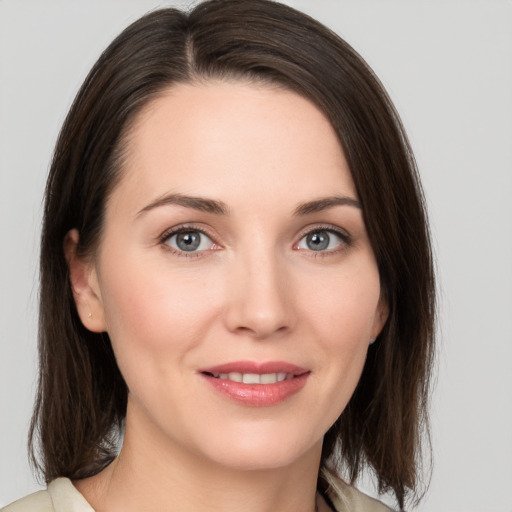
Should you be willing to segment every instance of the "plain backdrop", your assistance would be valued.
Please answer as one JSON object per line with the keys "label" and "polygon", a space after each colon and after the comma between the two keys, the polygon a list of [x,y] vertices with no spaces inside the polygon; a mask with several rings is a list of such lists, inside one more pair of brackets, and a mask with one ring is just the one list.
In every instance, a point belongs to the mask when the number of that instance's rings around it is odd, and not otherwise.
{"label": "plain backdrop", "polygon": [[[510,493],[512,475],[512,2],[504,0],[292,0],[288,3],[313,15],[338,32],[361,53],[382,79],[403,118],[417,156],[429,204],[439,275],[440,301],[440,337],[437,384],[432,406],[434,454],[434,470],[429,492],[417,510],[424,512],[512,512]],[[43,188],[56,135],[78,87],[100,52],[127,24],[149,10],[164,5],[188,5],[186,1],[170,3],[151,0],[0,0],[0,506],[39,488],[29,468],[26,451],[26,436],[35,384],[36,359],[38,248]]]}

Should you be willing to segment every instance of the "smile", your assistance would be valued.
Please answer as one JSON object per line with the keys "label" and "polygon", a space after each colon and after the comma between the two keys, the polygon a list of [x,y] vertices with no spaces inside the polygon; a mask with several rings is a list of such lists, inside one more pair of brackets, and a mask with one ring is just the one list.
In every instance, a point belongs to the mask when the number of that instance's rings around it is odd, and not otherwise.
{"label": "smile", "polygon": [[244,406],[257,407],[266,407],[276,405],[290,398],[301,391],[308,381],[311,371],[288,363],[280,362],[273,362],[261,363],[241,361],[203,369],[198,372],[203,379],[215,393],[221,396]]}

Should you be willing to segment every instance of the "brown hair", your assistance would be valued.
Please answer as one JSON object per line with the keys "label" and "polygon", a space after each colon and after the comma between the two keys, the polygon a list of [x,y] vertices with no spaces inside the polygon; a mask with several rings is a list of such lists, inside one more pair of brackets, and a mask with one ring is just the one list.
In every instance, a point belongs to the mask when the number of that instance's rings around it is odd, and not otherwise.
{"label": "brown hair", "polygon": [[[175,83],[214,79],[241,79],[276,83],[309,98],[328,116],[344,149],[363,208],[365,222],[379,268],[383,292],[389,307],[389,318],[377,341],[370,347],[361,380],[347,407],[325,436],[321,463],[345,471],[349,481],[354,481],[366,465],[373,469],[381,492],[393,490],[401,508],[410,491],[417,496],[421,438],[428,424],[429,383],[434,351],[434,273],[424,202],[414,158],[398,115],[382,86],[365,62],[345,41],[311,18],[287,6],[267,0],[212,0],[199,4],[189,13],[170,8],[150,12],[123,31],[100,56],[78,93],[58,138],[47,184],[41,251],[40,330],[39,339],[40,361],[39,386],[30,433],[33,462],[49,481],[60,475],[75,479],[93,475],[105,467],[116,456],[116,448],[126,411],[127,388],[117,366],[108,335],[92,333],[84,328],[75,309],[62,243],[68,230],[77,228],[80,234],[79,253],[92,254],[99,242],[106,199],[119,178],[127,130],[142,107]],[[37,438],[40,446],[39,458],[33,449]]]}

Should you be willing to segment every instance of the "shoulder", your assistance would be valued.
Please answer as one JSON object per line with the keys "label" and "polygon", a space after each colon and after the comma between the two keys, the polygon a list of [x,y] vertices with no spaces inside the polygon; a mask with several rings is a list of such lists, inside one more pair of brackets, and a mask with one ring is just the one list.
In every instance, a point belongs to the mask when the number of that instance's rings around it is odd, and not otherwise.
{"label": "shoulder", "polygon": [[0,512],[54,512],[54,509],[51,498],[48,491],[39,491],[16,501],[0,510]]}
{"label": "shoulder", "polygon": [[322,476],[328,484],[327,494],[335,507],[337,512],[394,512],[387,505],[365,494],[337,477],[327,470],[322,470]]}
{"label": "shoulder", "polygon": [[95,512],[92,508],[74,486],[70,480],[66,478],[58,478],[49,484],[47,490],[34,493],[23,498],[1,509],[0,512]]}

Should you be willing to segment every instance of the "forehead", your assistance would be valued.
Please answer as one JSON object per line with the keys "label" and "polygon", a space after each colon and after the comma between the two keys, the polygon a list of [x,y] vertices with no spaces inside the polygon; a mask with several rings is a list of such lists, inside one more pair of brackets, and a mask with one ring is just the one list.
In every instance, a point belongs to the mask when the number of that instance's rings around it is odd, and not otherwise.
{"label": "forehead", "polygon": [[327,117],[313,103],[294,92],[270,85],[239,82],[209,82],[197,84],[181,84],[173,86],[147,105],[134,121],[127,139],[127,150],[121,183],[129,184],[141,195],[156,195],[169,192],[198,193],[214,197],[226,194],[227,188],[238,188],[256,194],[304,193],[306,188],[310,196],[339,192],[356,196],[350,172],[337,136]]}

